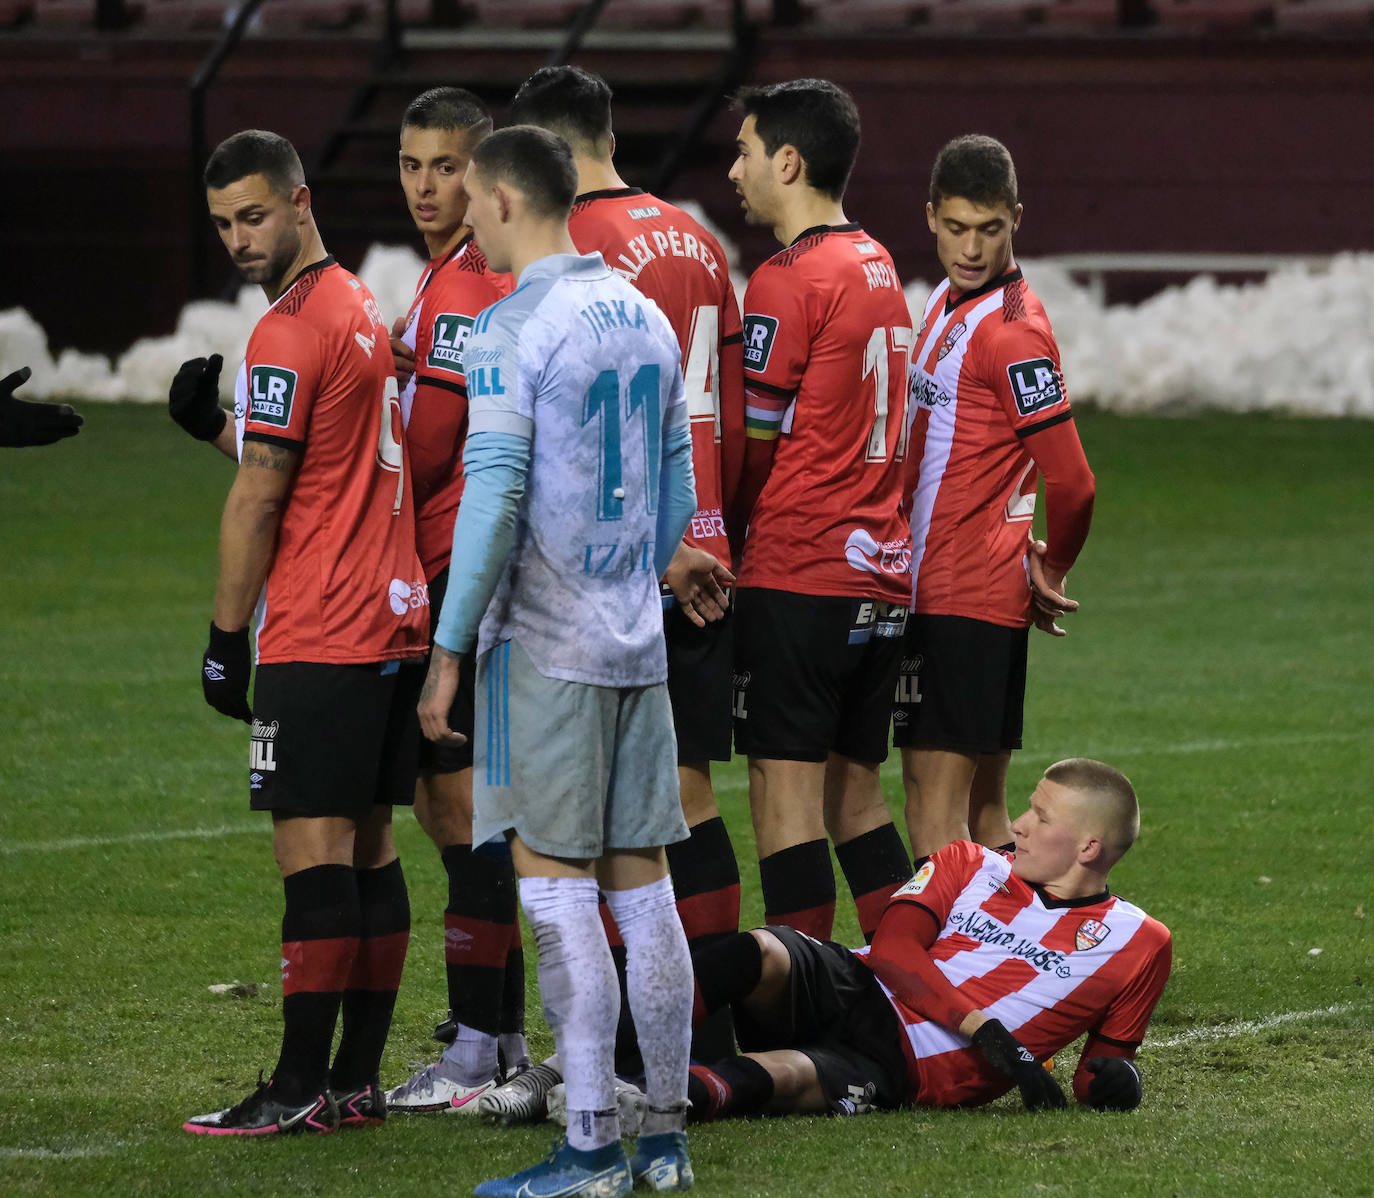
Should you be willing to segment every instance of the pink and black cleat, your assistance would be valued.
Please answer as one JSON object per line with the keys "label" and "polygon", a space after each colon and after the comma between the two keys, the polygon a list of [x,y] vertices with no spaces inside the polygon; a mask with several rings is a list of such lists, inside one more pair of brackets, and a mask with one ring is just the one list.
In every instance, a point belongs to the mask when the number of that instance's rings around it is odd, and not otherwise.
{"label": "pink and black cleat", "polygon": [[257,1090],[232,1108],[190,1118],[183,1125],[183,1130],[195,1134],[225,1136],[229,1135],[326,1134],[337,1130],[340,1125],[340,1111],[333,1096],[327,1091],[302,1102],[284,1102],[270,1082],[264,1082],[260,1075]]}

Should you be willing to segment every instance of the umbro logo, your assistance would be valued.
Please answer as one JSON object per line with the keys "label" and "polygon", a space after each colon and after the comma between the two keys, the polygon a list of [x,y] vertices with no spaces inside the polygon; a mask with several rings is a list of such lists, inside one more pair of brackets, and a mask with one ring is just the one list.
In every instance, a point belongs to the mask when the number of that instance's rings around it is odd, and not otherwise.
{"label": "umbro logo", "polygon": [[206,677],[211,681],[217,682],[225,680],[224,665],[207,658],[205,662],[204,671]]}

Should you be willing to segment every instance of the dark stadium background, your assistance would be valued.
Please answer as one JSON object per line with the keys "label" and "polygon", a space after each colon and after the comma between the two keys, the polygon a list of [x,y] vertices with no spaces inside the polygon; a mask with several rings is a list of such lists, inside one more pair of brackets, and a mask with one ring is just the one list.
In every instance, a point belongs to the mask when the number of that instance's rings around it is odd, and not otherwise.
{"label": "dark stadium background", "polygon": [[[819,74],[850,88],[860,105],[866,133],[846,209],[890,247],[904,279],[934,277],[922,208],[926,175],[937,146],[956,133],[985,130],[1007,141],[1018,163],[1027,210],[1017,249],[1026,257],[1071,253],[1322,254],[1374,245],[1374,23],[1292,29],[1264,22],[1259,0],[1250,19],[1235,21],[1236,0],[1212,6],[1239,29],[1195,19],[1067,30],[1042,22],[957,31],[931,24],[867,32],[810,20],[761,26],[744,72],[750,83]],[[0,3],[0,143],[0,309],[22,305],[48,330],[53,354],[66,347],[117,354],[139,337],[168,333],[193,290],[193,247],[200,238],[205,295],[217,294],[231,278],[192,184],[189,84],[220,32],[153,21],[132,4],[124,28],[102,31],[69,0]],[[373,240],[415,244],[394,175],[394,127],[406,99],[431,82],[476,86],[495,102],[548,57],[559,31],[521,30],[463,16],[461,6],[436,6],[454,20],[404,57],[328,173],[311,171],[375,66],[382,26],[364,3],[341,31],[312,30],[270,20],[241,43],[207,93],[205,129],[209,144],[244,126],[271,127],[295,140],[308,167],[327,247],[354,269]],[[699,46],[708,28],[699,21],[676,34],[637,41],[621,29],[612,48],[592,37],[571,60],[602,72],[616,89],[622,172],[633,183],[647,183],[655,153],[684,121],[697,87],[717,67],[722,51]],[[696,199],[741,246],[746,270],[774,248],[766,231],[745,229],[725,173],[732,159],[736,117],[721,108],[665,194]],[[1146,272],[1107,276],[1110,298],[1133,299],[1166,280]],[[796,5],[782,5],[784,17],[806,16]]]}

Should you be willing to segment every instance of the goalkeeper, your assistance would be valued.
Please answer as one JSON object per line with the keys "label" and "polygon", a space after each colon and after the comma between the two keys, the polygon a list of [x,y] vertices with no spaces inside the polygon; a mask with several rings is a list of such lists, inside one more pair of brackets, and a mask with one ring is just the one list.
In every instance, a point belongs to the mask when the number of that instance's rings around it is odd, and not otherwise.
{"label": "goalkeeper", "polygon": [[860,1113],[909,1105],[964,1106],[984,1104],[1017,1087],[1028,1110],[1066,1106],[1060,1084],[1040,1063],[1087,1033],[1071,1086],[1078,1101],[1100,1110],[1131,1110],[1144,1098],[1141,1074],[1133,1059],[1171,968],[1171,937],[1166,927],[1108,889],[1108,872],[1136,839],[1139,823],[1137,799],[1128,780],[1114,768],[1085,758],[1051,765],[1031,796],[1029,809],[1014,822],[1015,852],[1007,855],[966,841],[953,842],[919,864],[914,877],[893,895],[869,949],[852,950],[779,926],[733,936],[696,957],[695,1019],[731,1002],[743,1055],[692,1069],[690,1092],[693,1119],[790,1112]]}

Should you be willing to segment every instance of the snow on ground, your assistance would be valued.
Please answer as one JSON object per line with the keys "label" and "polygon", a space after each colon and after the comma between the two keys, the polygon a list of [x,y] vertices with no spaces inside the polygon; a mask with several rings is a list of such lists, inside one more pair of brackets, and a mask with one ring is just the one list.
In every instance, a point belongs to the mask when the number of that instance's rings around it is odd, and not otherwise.
{"label": "snow on ground", "polygon": [[[1374,254],[1335,255],[1324,269],[1296,266],[1279,270],[1258,283],[1224,286],[1206,275],[1167,289],[1136,306],[1104,306],[1051,259],[1022,262],[1027,280],[1042,300],[1056,330],[1070,396],[1124,413],[1183,412],[1205,408],[1374,418]],[[267,305],[258,287],[244,287],[234,304],[202,300],[186,306],[171,337],[140,339],[116,360],[69,350],[52,360],[43,331],[22,308],[0,312],[0,373],[30,364],[34,374],[21,393],[22,398],[74,397],[83,400],[163,402],[167,385],[184,359],[219,352],[226,361],[221,376],[222,399],[228,400],[251,330]],[[369,250],[359,272],[389,321],[407,310],[424,262],[411,248],[378,245]],[[917,325],[930,286],[916,281],[905,290]],[[736,291],[742,300],[745,280],[732,260]]]}

